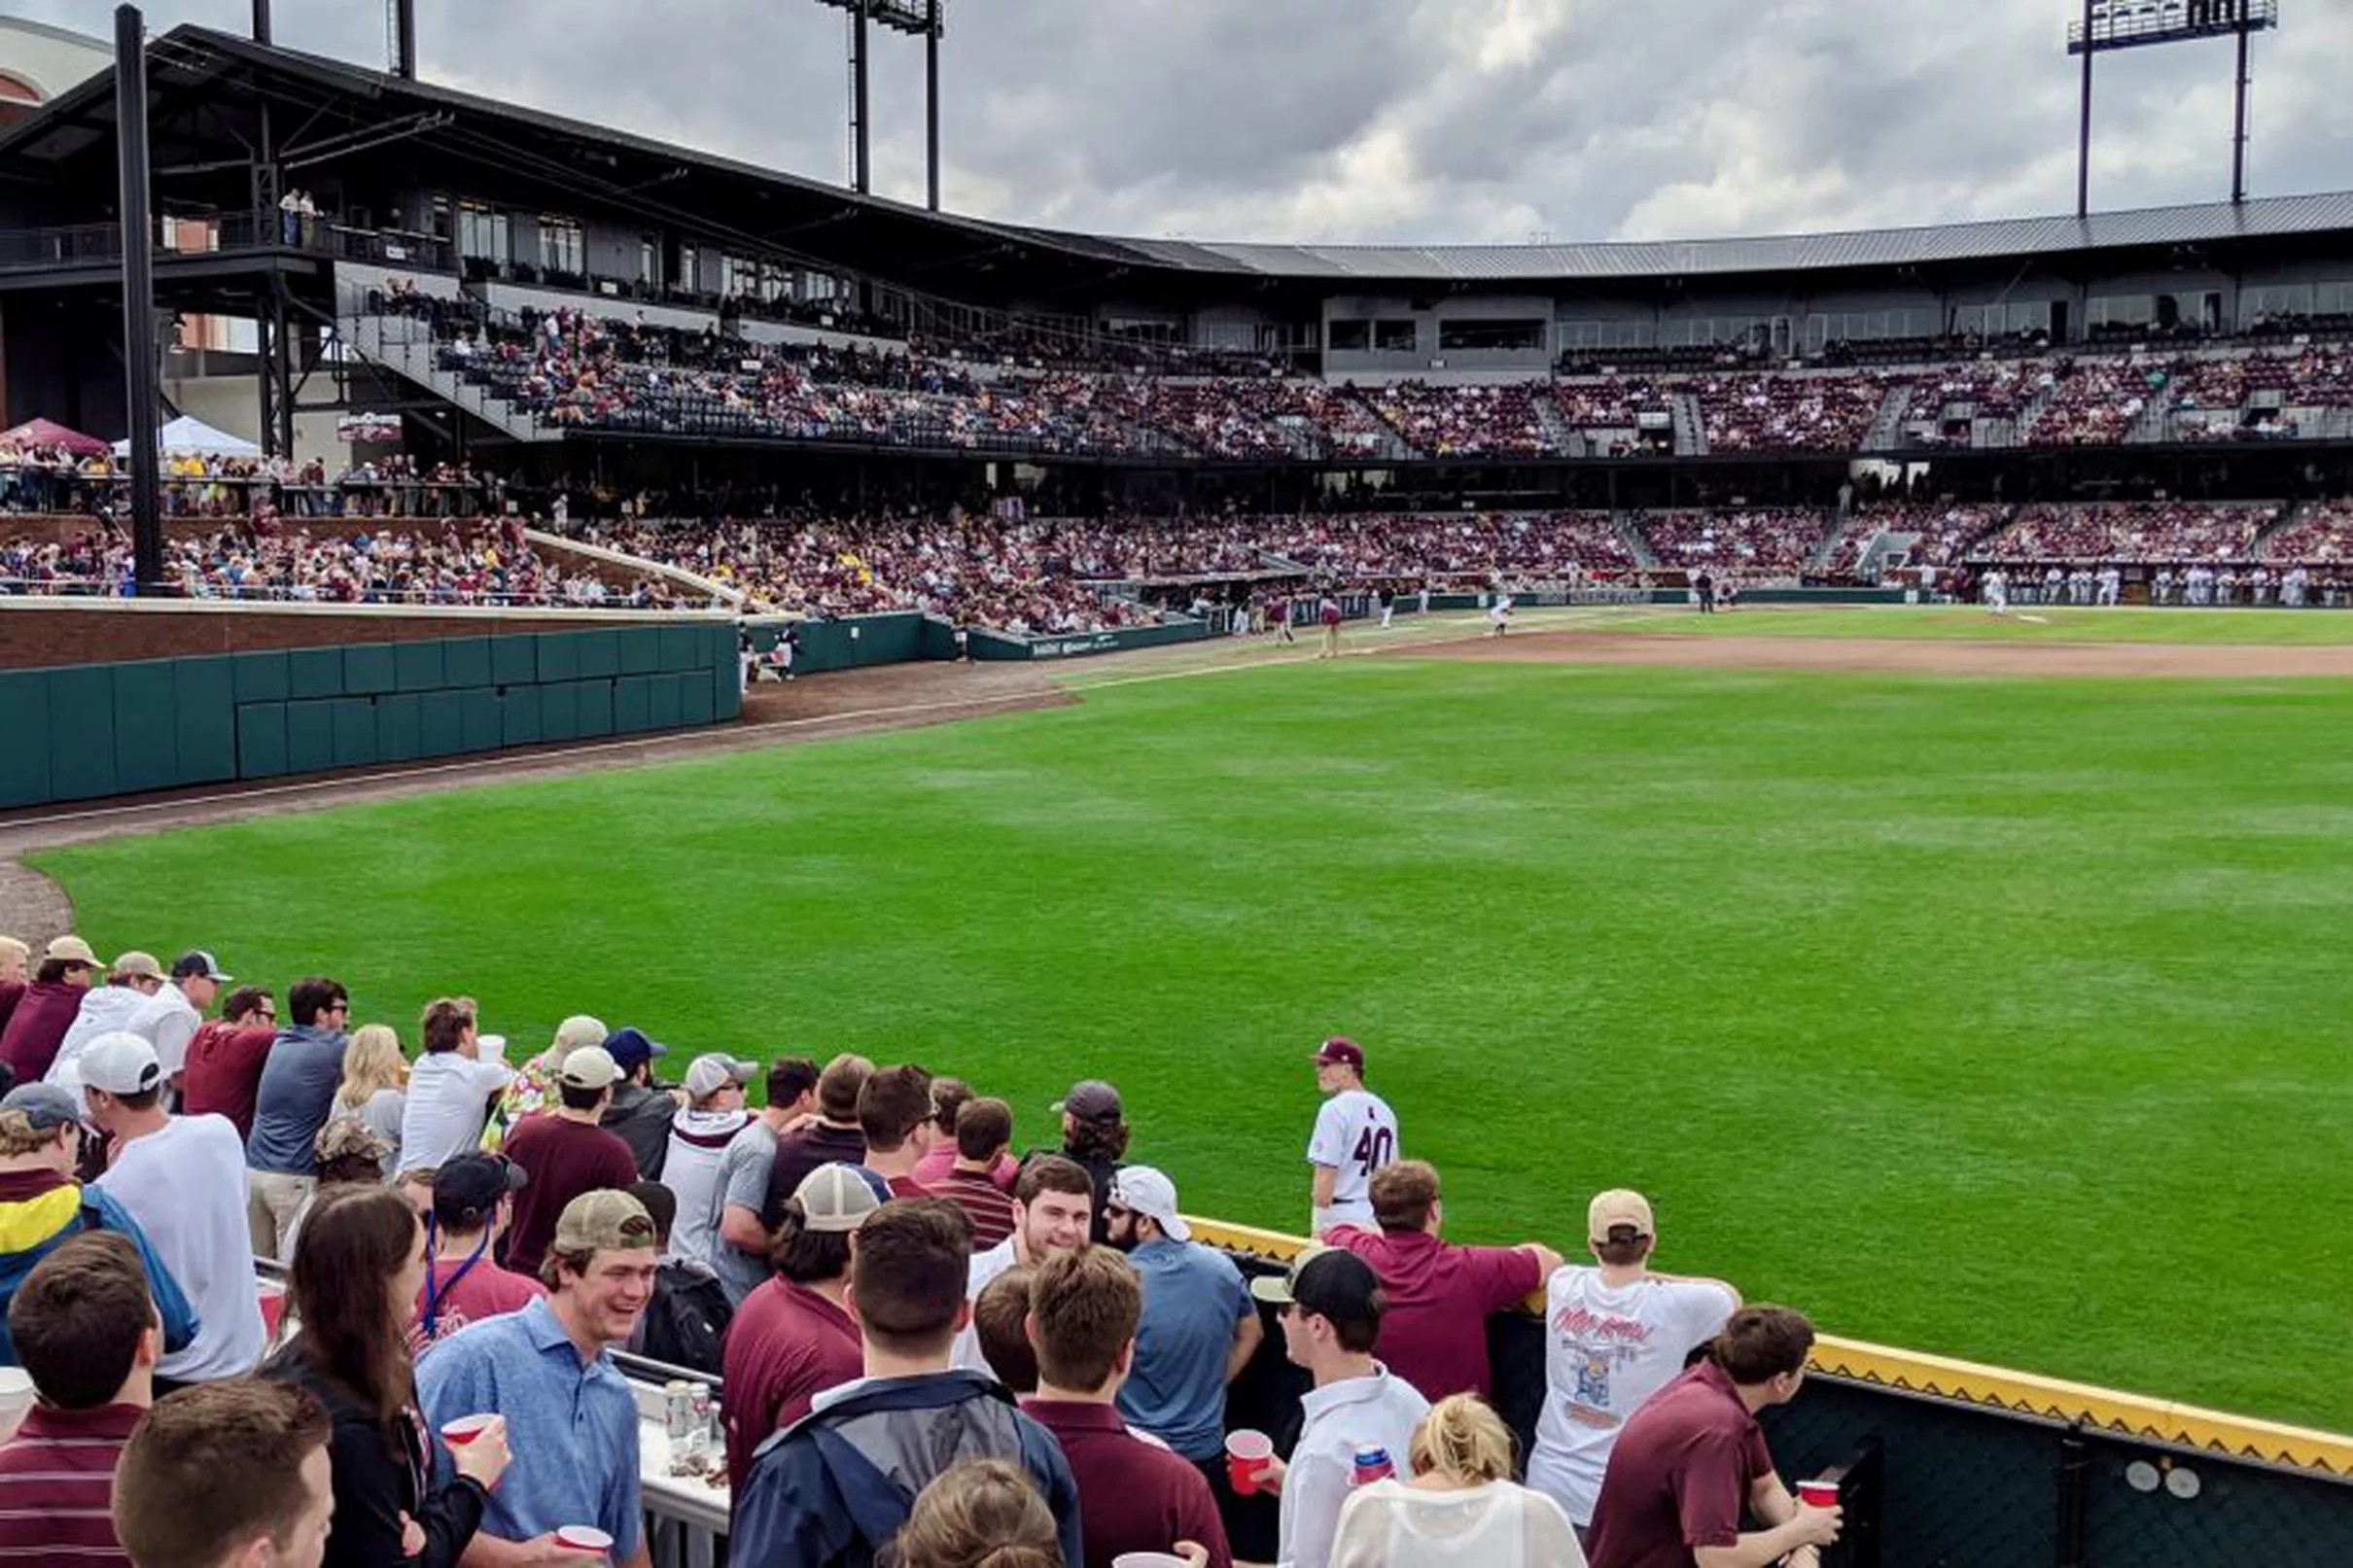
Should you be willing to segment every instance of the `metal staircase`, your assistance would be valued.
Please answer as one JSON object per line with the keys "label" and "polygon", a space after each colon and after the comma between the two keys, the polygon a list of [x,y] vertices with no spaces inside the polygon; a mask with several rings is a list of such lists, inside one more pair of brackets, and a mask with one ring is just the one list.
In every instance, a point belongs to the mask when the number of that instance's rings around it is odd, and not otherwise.
{"label": "metal staircase", "polygon": [[1678,392],[1670,395],[1670,410],[1675,453],[1679,456],[1705,456],[1709,451],[1703,420],[1696,395],[1686,392]]}
{"label": "metal staircase", "polygon": [[410,317],[362,313],[348,313],[338,319],[337,331],[343,342],[363,359],[426,389],[458,409],[473,416],[517,441],[537,443],[561,440],[561,432],[544,425],[504,399],[467,381],[460,373],[439,367],[430,323]]}
{"label": "metal staircase", "polygon": [[1909,382],[1889,386],[1862,442],[1865,451],[1883,451],[1895,449],[1902,445],[1901,437],[1914,388]]}

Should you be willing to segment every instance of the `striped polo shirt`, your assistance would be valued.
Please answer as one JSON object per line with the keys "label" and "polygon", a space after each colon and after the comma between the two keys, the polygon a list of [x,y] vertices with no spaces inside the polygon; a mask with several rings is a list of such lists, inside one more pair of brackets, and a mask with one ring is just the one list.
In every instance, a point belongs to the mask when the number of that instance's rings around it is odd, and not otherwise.
{"label": "striped polo shirt", "polygon": [[15,1438],[0,1446],[0,1563],[130,1564],[117,1541],[110,1514],[112,1477],[123,1449],[144,1411],[136,1406],[109,1405],[82,1411],[65,1411],[41,1402],[28,1411]]}

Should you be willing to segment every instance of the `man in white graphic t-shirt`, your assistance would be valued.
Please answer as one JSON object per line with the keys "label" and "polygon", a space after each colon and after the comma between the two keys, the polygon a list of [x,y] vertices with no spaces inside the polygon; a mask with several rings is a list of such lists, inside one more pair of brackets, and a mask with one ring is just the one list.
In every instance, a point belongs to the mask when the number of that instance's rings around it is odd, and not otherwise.
{"label": "man in white graphic t-shirt", "polygon": [[1588,1236],[1598,1268],[1564,1264],[1548,1279],[1545,1329],[1547,1389],[1527,1469],[1527,1485],[1559,1501],[1581,1535],[1591,1523],[1608,1456],[1627,1419],[1638,1406],[1682,1372],[1690,1352],[1715,1336],[1742,1301],[1737,1289],[1721,1281],[1654,1273],[1646,1264],[1657,1239],[1650,1203],[1637,1192],[1614,1190],[1598,1194],[1589,1206]]}
{"label": "man in white graphic t-shirt", "polygon": [[1352,1040],[1338,1035],[1325,1040],[1314,1056],[1318,1089],[1329,1098],[1318,1113],[1306,1157],[1314,1167],[1311,1235],[1319,1237],[1333,1225],[1348,1220],[1373,1221],[1369,1183],[1373,1173],[1398,1157],[1397,1120],[1387,1103],[1363,1086],[1364,1054]]}

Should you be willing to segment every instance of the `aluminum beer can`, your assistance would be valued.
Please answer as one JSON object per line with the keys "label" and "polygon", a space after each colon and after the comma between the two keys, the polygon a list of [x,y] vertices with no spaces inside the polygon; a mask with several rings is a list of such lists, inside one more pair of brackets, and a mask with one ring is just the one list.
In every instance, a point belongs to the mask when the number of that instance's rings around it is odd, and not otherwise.
{"label": "aluminum beer can", "polygon": [[693,1430],[693,1383],[685,1379],[673,1379],[664,1384],[665,1432],[670,1442],[676,1444],[684,1442]]}

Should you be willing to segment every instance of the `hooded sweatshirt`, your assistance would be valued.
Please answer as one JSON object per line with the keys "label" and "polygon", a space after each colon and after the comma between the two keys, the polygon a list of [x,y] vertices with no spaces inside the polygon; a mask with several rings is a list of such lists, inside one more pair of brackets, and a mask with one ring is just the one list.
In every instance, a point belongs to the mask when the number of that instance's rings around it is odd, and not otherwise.
{"label": "hooded sweatshirt", "polygon": [[672,1236],[672,1250],[675,1256],[708,1266],[718,1242],[720,1197],[716,1184],[725,1148],[752,1121],[752,1112],[741,1108],[716,1111],[681,1108],[673,1120],[661,1179],[677,1198],[678,1205]]}

